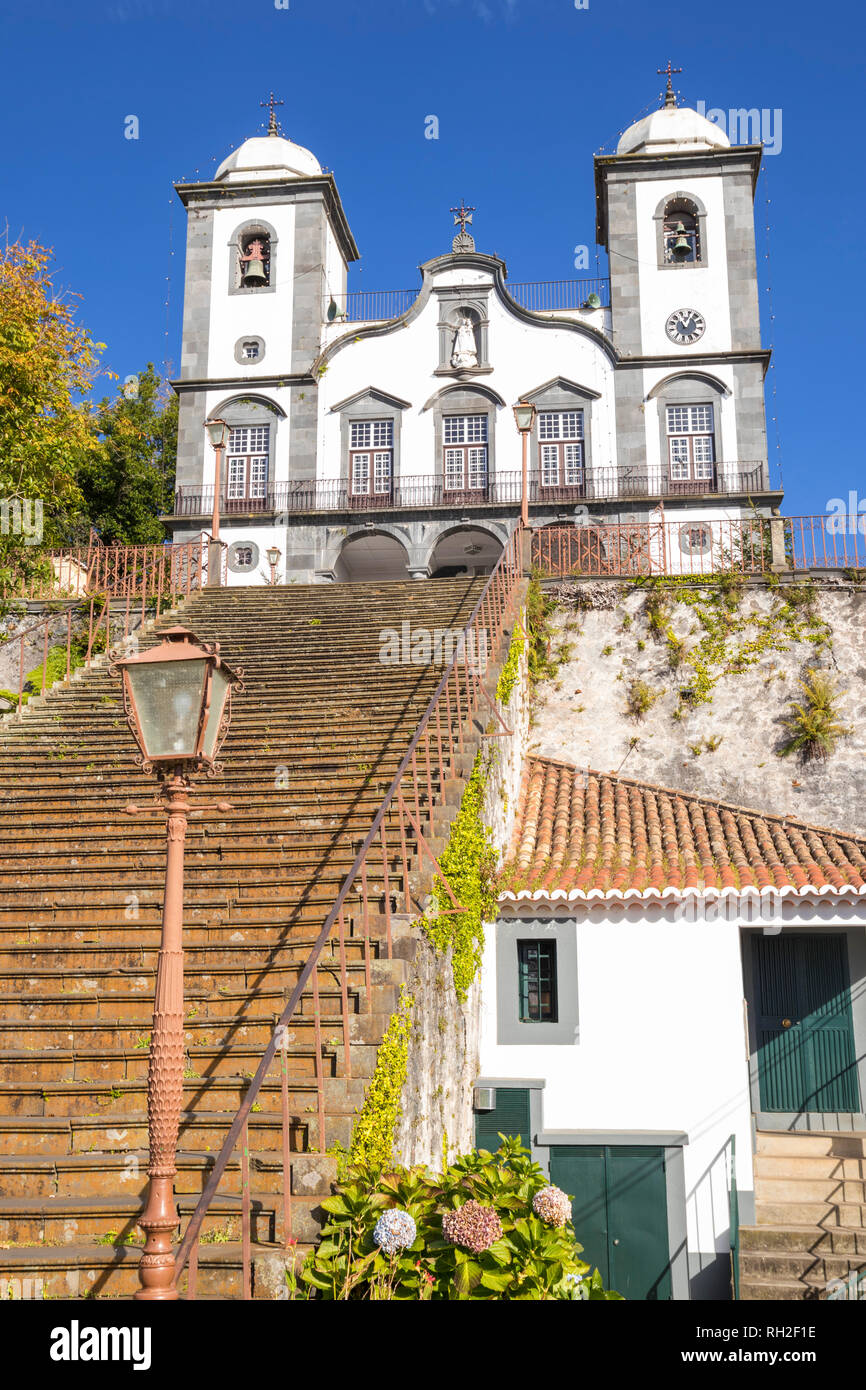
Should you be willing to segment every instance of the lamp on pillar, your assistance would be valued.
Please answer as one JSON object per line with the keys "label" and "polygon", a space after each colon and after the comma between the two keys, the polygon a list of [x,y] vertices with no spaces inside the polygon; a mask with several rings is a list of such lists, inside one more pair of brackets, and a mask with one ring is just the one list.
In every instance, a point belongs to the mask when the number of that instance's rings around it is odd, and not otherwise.
{"label": "lamp on pillar", "polygon": [[513,406],[516,425],[522,436],[522,474],[521,497],[521,525],[528,526],[528,492],[527,465],[529,436],[536,416],[536,407],[533,403],[521,402]]}
{"label": "lamp on pillar", "polygon": [[219,541],[221,477],[222,473],[222,455],[228,443],[230,427],[221,417],[205,420],[205,427],[210,442],[215,452],[214,492],[211,541],[208,560],[208,585],[219,585],[221,578],[220,550]]}
{"label": "lamp on pillar", "polygon": [[167,818],[166,876],[148,1072],[149,1185],[146,1206],[140,1221],[147,1237],[140,1265],[141,1288],[135,1297],[148,1300],[176,1300],[172,1235],[179,1222],[174,1195],[176,1149],[182,1103],[184,1056],[183,967],[183,895],[184,849],[192,774],[204,771],[213,776],[222,769],[216,759],[229,726],[231,688],[242,688],[242,672],[233,670],[219,657],[219,643],[204,644],[182,626],[165,630],[161,643],[143,653],[114,661],[110,671],[121,674],[126,718],[141,751],[136,759],[144,772],[157,771]]}
{"label": "lamp on pillar", "polygon": [[271,573],[270,581],[271,585],[276,585],[276,569],[281,557],[281,552],[278,547],[272,546],[267,549],[266,554],[267,560],[270,567]]}

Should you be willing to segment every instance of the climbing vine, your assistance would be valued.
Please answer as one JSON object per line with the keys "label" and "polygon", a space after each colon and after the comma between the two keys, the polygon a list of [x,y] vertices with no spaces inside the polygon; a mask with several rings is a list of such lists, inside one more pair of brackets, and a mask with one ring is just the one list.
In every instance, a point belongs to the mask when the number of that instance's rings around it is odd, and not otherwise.
{"label": "climbing vine", "polygon": [[453,903],[438,878],[432,892],[433,906],[422,921],[422,925],[436,949],[441,952],[451,949],[454,986],[458,999],[464,1000],[480,966],[484,941],[483,922],[490,919],[495,907],[493,876],[496,865],[496,855],[490,828],[482,821],[482,809],[487,777],[482,767],[480,751],[477,756],[445,849],[439,860],[441,869],[462,911],[453,912]]}
{"label": "climbing vine", "polygon": [[354,1123],[349,1154],[350,1162],[366,1165],[379,1170],[390,1162],[393,1155],[394,1133],[399,1114],[401,1093],[406,1079],[408,1063],[408,1046],[412,1023],[411,1016],[414,1000],[403,985],[398,1005],[391,1018],[378,1050],[375,1069],[366,1093],[363,1106]]}
{"label": "climbing vine", "polygon": [[[768,614],[742,610],[743,585],[735,577],[726,575],[699,588],[688,582],[673,580],[644,580],[640,587],[649,589],[646,607],[651,632],[667,643],[670,668],[679,671],[683,682],[680,703],[689,707],[712,702],[714,688],[723,676],[739,674],[756,665],[768,651],[787,651],[794,643],[809,642],[818,650],[832,645],[832,628],[814,611],[817,592],[813,585],[768,585],[773,604]],[[671,600],[687,605],[695,620],[691,632],[699,639],[691,645],[675,635],[669,623]],[[658,593],[663,581],[667,594]]]}
{"label": "climbing vine", "polygon": [[508,704],[518,677],[520,660],[526,644],[524,634],[515,628],[512,636],[507,657],[500,673],[496,689],[496,699],[504,705]]}

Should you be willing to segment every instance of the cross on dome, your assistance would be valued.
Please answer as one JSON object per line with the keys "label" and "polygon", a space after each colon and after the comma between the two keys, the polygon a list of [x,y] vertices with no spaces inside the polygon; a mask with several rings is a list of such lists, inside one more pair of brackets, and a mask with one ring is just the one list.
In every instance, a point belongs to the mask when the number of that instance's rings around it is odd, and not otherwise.
{"label": "cross on dome", "polygon": [[660,68],[656,70],[659,75],[666,75],[667,81],[665,96],[665,107],[676,107],[676,97],[672,85],[672,74],[679,74],[683,72],[682,68],[673,68],[669,58],[666,68]]}
{"label": "cross on dome", "polygon": [[267,101],[261,101],[259,104],[261,108],[267,107],[269,111],[268,136],[277,136],[281,134],[280,126],[276,118],[274,108],[285,104],[283,100],[276,99],[272,90]]}

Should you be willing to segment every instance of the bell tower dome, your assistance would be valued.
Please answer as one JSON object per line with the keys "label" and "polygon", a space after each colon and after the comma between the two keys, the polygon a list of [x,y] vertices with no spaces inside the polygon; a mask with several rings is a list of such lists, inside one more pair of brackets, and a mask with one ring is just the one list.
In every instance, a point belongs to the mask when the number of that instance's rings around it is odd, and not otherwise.
{"label": "bell tower dome", "polygon": [[282,134],[274,109],[281,103],[269,95],[267,131],[246,139],[220,163],[211,181],[175,185],[188,214],[181,371],[174,385],[180,397],[177,485],[180,490],[203,501],[193,515],[206,517],[214,478],[214,455],[205,438],[204,420],[218,414],[234,428],[221,493],[230,511],[264,513],[285,485],[311,480],[316,475],[316,422],[318,383],[311,370],[321,348],[328,304],[346,294],[347,265],[359,257],[332,174],[324,171],[313,152]]}

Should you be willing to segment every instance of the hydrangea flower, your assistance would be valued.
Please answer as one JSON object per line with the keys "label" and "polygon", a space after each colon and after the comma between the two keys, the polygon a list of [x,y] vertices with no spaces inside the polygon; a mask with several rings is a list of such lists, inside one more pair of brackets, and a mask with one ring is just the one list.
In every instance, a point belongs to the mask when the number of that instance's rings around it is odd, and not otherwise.
{"label": "hydrangea flower", "polygon": [[571,1216],[571,1203],[566,1193],[554,1185],[548,1185],[537,1192],[533,1199],[533,1209],[536,1215],[547,1224],[557,1228],[565,1225]]}
{"label": "hydrangea flower", "polygon": [[393,1254],[412,1245],[416,1237],[416,1223],[409,1213],[401,1209],[393,1208],[385,1211],[377,1221],[373,1234],[374,1242],[387,1254]]}
{"label": "hydrangea flower", "polygon": [[485,1251],[502,1236],[503,1232],[499,1217],[493,1208],[483,1206],[471,1198],[459,1208],[443,1215],[442,1222],[443,1234],[450,1243],[460,1246],[476,1254]]}

